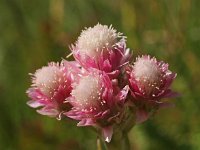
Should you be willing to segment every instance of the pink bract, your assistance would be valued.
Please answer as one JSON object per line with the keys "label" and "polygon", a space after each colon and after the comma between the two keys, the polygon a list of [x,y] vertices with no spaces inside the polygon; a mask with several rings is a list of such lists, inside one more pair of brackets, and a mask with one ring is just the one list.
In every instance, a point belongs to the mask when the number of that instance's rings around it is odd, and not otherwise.
{"label": "pink bract", "polygon": [[65,115],[71,118],[79,121],[78,126],[93,126],[102,130],[102,134],[108,143],[111,139],[113,131],[113,124],[117,122],[115,121],[118,120],[119,121],[123,111],[123,105],[129,90],[127,86],[125,87],[116,94],[114,94],[112,83],[110,79],[107,74],[101,71],[95,69],[91,69],[93,70],[82,76],[78,82],[73,84],[72,97],[67,100],[71,103],[72,107],[73,106],[71,111],[65,113]]}
{"label": "pink bract", "polygon": [[33,75],[32,73],[32,87],[27,90],[28,97],[32,99],[26,103],[31,107],[35,108],[39,108],[37,112],[43,115],[51,116],[52,117],[57,117],[58,119],[62,119],[61,118],[62,113],[67,111],[71,108],[70,104],[65,102],[66,98],[71,96],[72,84],[74,80],[75,80],[77,75],[80,71],[79,66],[76,62],[69,62],[64,60],[59,64],[60,63],[55,63],[53,62],[48,64],[48,66],[42,67],[43,68],[37,70]]}

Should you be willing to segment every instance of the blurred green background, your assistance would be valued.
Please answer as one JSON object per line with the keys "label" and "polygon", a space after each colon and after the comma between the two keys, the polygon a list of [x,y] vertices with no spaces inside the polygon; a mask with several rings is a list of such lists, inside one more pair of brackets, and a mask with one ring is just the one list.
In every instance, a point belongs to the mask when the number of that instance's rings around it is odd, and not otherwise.
{"label": "blurred green background", "polygon": [[80,150],[95,150],[95,134],[86,128],[77,128],[74,123],[67,121],[60,121],[37,114],[34,109],[28,107],[26,103],[28,99],[24,91],[31,85],[29,73],[33,73],[37,69],[51,61],[59,61],[69,53],[69,45],[75,42],[82,29],[100,23],[109,25],[111,24],[119,31],[124,33],[127,37],[128,46],[133,50],[134,57],[140,54],[150,54],[169,63],[171,70],[179,74],[173,85],[173,89],[183,94],[180,98],[172,99],[177,107],[160,110],[157,115],[148,121],[133,128],[130,133],[130,139],[133,150],[200,150],[200,42],[200,0],[153,0],[149,1],[145,0],[1,0],[0,3],[0,150]]}

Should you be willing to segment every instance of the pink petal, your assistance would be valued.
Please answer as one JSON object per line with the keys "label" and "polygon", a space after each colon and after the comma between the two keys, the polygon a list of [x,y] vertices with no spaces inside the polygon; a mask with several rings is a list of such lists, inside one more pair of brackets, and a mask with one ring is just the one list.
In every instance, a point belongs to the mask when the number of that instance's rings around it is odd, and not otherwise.
{"label": "pink petal", "polygon": [[128,85],[126,86],[118,93],[117,98],[117,99],[123,103],[124,103],[125,100],[129,91],[129,86]]}
{"label": "pink petal", "polygon": [[38,113],[42,115],[46,115],[52,117],[53,117],[57,116],[59,112],[55,109],[52,109],[44,108],[36,111],[38,112]]}
{"label": "pink petal", "polygon": [[179,93],[175,92],[170,89],[169,89],[167,90],[166,90],[163,96],[163,98],[172,98],[181,96]]}
{"label": "pink petal", "polygon": [[84,119],[80,121],[77,125],[78,126],[89,126],[94,125],[94,123],[92,119],[88,118],[89,119]]}
{"label": "pink petal", "polygon": [[118,74],[119,76],[120,71],[118,70],[114,70],[116,71],[113,71],[106,74],[112,79],[117,78]]}
{"label": "pink petal", "polygon": [[102,134],[105,141],[109,143],[111,140],[113,133],[113,127],[111,126],[107,127],[106,127],[102,129]]}
{"label": "pink petal", "polygon": [[104,61],[103,64],[103,70],[106,72],[110,72],[110,71],[112,67],[108,59]]}
{"label": "pink petal", "polygon": [[174,107],[176,105],[174,103],[168,102],[161,102],[163,103],[159,103],[159,108],[165,108]]}
{"label": "pink petal", "polygon": [[149,118],[149,114],[144,110],[143,109],[139,109],[138,111],[137,109],[136,116],[136,123],[141,123],[145,121]]}
{"label": "pink petal", "polygon": [[35,108],[45,105],[40,103],[39,102],[34,100],[33,100],[31,100],[27,102],[27,106],[28,105],[33,108]]}

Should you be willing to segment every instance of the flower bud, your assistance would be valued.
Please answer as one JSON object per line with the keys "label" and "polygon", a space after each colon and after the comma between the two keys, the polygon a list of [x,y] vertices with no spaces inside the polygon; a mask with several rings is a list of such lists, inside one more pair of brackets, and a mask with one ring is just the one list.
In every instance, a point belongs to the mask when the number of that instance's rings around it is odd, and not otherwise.
{"label": "flower bud", "polygon": [[146,99],[158,99],[167,96],[171,90],[169,90],[169,87],[176,76],[176,74],[171,72],[168,68],[168,64],[165,63],[161,61],[160,62],[155,59],[157,58],[150,58],[150,56],[144,56],[140,57],[137,57],[137,58],[133,66],[131,66],[132,69],[128,72],[129,76],[130,88],[131,86],[133,94],[137,97],[137,96],[142,97]]}
{"label": "flower bud", "polygon": [[62,113],[68,111],[71,106],[70,104],[65,102],[65,100],[71,96],[72,84],[74,77],[75,73],[77,74],[79,73],[79,69],[75,63],[71,63],[66,61],[61,61],[63,62],[59,65],[58,63],[51,63],[50,62],[48,66],[43,67],[35,72],[36,73],[32,75],[32,87],[27,90],[27,94],[31,99],[27,104],[32,107],[35,108],[42,107],[41,109],[37,110],[38,113],[49,116],[56,117],[57,117],[59,120]]}
{"label": "flower bud", "polygon": [[66,116],[79,121],[78,126],[92,126],[101,130],[105,140],[109,142],[112,136],[113,130],[113,125],[120,122],[123,114],[125,100],[128,93],[129,88],[125,87],[118,91],[113,91],[115,90],[112,85],[112,82],[106,73],[95,69],[92,69],[81,77],[77,83],[73,84],[72,96],[69,100],[73,108],[68,112],[65,113]]}
{"label": "flower bud", "polygon": [[83,30],[76,43],[73,47],[72,45],[72,51],[75,58],[86,70],[93,68],[112,74],[112,76],[116,76],[119,72],[120,67],[127,63],[131,56],[129,52],[129,49],[126,49],[125,37],[114,29],[113,30],[112,26],[109,27],[106,25],[97,24],[96,26],[87,28]]}

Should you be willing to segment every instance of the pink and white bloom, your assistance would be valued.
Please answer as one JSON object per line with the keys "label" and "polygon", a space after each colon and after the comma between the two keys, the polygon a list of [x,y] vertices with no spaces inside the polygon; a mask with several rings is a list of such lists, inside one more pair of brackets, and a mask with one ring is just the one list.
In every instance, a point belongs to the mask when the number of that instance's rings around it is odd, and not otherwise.
{"label": "pink and white bloom", "polygon": [[176,77],[176,73],[172,73],[168,68],[168,64],[167,64],[162,61],[157,61],[154,57],[152,58],[148,55],[146,55],[141,57],[137,57],[135,63],[128,68],[127,71],[128,76],[129,84],[131,91],[132,98],[138,109],[138,115],[140,116],[139,121],[140,122],[144,121],[148,118],[149,112],[160,107],[168,103],[161,102],[160,99],[165,98],[177,96],[177,93],[173,92],[170,88],[170,86],[175,78]]}
{"label": "pink and white bloom", "polygon": [[32,85],[27,91],[28,96],[31,100],[26,103],[31,107],[36,108],[38,113],[60,119],[63,117],[68,117],[79,122],[76,126],[92,126],[98,133],[100,132],[105,141],[110,142],[113,134],[120,137],[122,134],[126,134],[136,123],[140,123],[148,119],[158,108],[169,106],[169,102],[160,100],[163,98],[169,98],[179,95],[170,89],[172,83],[176,76],[176,73],[171,72],[168,68],[168,64],[161,61],[157,61],[154,57],[152,58],[148,55],[137,57],[135,62],[132,65],[132,55],[126,47],[126,37],[119,33],[111,26],[98,24],[93,27],[89,27],[82,31],[76,42],[71,48],[75,61],[66,61],[64,60],[60,63],[56,63],[52,62],[38,70],[32,75]]}
{"label": "pink and white bloom", "polygon": [[129,49],[126,49],[125,37],[114,29],[113,30],[112,26],[108,27],[109,26],[105,25],[98,24],[93,27],[90,27],[82,31],[82,32],[74,46],[72,46],[72,52],[76,60],[86,69],[91,68],[95,68],[104,71],[110,75],[111,76],[116,76],[119,72],[119,68],[128,62],[131,56],[129,52]]}
{"label": "pink and white bloom", "polygon": [[31,107],[36,108],[41,108],[37,110],[37,112],[43,115],[47,115],[52,117],[56,117],[60,119],[62,113],[67,111],[69,110],[71,106],[69,103],[65,103],[65,99],[71,96],[72,84],[74,79],[76,79],[76,76],[79,72],[79,67],[76,62],[72,62],[62,61],[59,65],[59,63],[50,62],[49,65],[37,70],[33,75],[32,73],[32,87],[27,90],[28,97],[32,99],[26,103]]}
{"label": "pink and white bloom", "polygon": [[72,107],[73,106],[71,110],[69,112],[65,113],[65,115],[71,118],[79,121],[78,126],[92,126],[102,130],[102,131],[103,136],[108,143],[111,139],[113,131],[113,124],[118,122],[120,121],[120,117],[122,117],[123,107],[124,102],[128,93],[128,87],[125,87],[121,90],[116,92],[113,88],[112,83],[112,82],[106,73],[103,72],[95,69],[91,69],[88,73],[83,75],[77,82],[73,84],[73,89],[71,93],[72,97],[67,100],[71,103]]}

